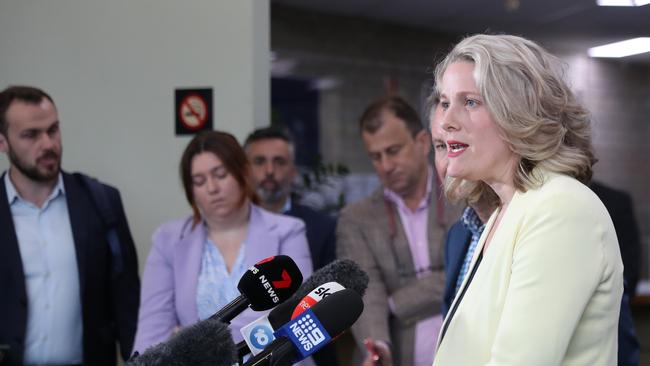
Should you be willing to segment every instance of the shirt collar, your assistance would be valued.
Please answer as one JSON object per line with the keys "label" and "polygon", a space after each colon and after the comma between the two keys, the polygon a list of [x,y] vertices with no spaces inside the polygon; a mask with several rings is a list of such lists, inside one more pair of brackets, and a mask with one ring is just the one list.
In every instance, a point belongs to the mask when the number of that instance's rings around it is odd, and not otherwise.
{"label": "shirt collar", "polygon": [[283,208],[281,212],[285,214],[291,210],[292,206],[292,202],[291,197],[287,197],[287,199]]}
{"label": "shirt collar", "polygon": [[[430,199],[432,190],[433,182],[433,170],[429,165],[427,168],[427,178],[426,193],[422,200],[418,206],[418,210],[419,209],[427,208],[431,200]],[[395,192],[384,186],[384,197],[394,203],[398,205],[402,205],[406,207],[402,197]]]}
{"label": "shirt collar", "polygon": [[485,225],[480,219],[478,215],[474,209],[470,207],[466,207],[462,214],[461,221],[464,226],[474,235],[480,234],[482,231]]}
{"label": "shirt collar", "polygon": [[[7,170],[4,175],[4,181],[6,189],[7,197],[9,205],[11,205],[17,200],[24,200],[17,191],[10,178],[10,170]],[[60,194],[65,196],[65,190],[63,182],[62,174],[59,172],[57,183],[46,201],[47,202],[55,198]]]}

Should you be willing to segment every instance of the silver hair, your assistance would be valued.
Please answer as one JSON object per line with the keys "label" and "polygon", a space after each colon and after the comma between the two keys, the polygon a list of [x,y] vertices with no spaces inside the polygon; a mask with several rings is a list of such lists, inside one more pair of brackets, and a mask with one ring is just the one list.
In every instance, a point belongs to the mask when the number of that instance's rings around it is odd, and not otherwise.
{"label": "silver hair", "polygon": [[[518,168],[515,174],[515,188],[524,192],[541,184],[541,178],[535,175],[534,167],[572,176],[586,184],[592,177],[592,166],[596,161],[591,143],[590,117],[588,111],[579,104],[564,79],[564,64],[533,41],[510,35],[481,35],[466,37],[435,68],[436,94],[439,90],[444,72],[453,62],[466,61],[474,64],[474,79],[489,111],[499,129],[500,135],[519,158]],[[481,182],[462,182],[457,179],[449,183],[449,192],[466,192],[470,201],[478,199],[485,190]]]}

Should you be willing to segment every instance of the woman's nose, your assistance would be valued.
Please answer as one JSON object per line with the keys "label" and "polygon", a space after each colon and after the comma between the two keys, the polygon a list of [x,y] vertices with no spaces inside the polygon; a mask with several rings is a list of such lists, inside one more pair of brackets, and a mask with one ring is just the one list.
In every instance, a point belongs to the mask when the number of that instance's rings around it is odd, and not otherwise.
{"label": "woman's nose", "polygon": [[209,179],[208,177],[207,184],[208,192],[209,192],[213,193],[218,191],[218,185],[215,178],[211,177]]}
{"label": "woman's nose", "polygon": [[451,131],[455,131],[459,129],[459,125],[457,117],[458,117],[455,108],[451,107],[446,110],[441,119],[441,123],[440,125],[444,131],[448,132]]}

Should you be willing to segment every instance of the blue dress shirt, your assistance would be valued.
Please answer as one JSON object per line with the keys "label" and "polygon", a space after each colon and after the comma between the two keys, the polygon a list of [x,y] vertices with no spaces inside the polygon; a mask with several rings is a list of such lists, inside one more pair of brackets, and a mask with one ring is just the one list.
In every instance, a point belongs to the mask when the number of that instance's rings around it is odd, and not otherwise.
{"label": "blue dress shirt", "polygon": [[460,287],[467,272],[481,235],[485,227],[485,223],[482,223],[476,212],[470,207],[466,207],[460,220],[466,229],[470,231],[471,235],[471,241],[466,254],[458,276],[455,293],[458,293]]}
{"label": "blue dress shirt", "polygon": [[8,199],[18,241],[24,273],[28,302],[28,316],[25,343],[24,363],[28,365],[55,364],[81,364],[83,360],[80,288],[76,253],[65,194],[62,175],[59,174],[58,183],[41,208],[21,198],[7,173],[5,175],[5,183]]}

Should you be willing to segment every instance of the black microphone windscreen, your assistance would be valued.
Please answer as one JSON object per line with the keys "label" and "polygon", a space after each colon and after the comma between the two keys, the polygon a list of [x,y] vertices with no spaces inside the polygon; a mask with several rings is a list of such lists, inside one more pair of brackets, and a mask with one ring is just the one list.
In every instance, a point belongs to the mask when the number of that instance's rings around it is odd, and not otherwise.
{"label": "black microphone windscreen", "polygon": [[[244,366],[290,365],[309,356],[353,325],[363,310],[363,302],[360,295],[349,289],[344,289],[328,295],[307,310],[285,324],[275,333],[278,337],[255,356],[247,361]],[[327,333],[328,337],[324,335],[323,331]]]}
{"label": "black microphone windscreen", "polygon": [[365,293],[369,280],[368,275],[359,266],[356,262],[348,259],[339,259],[334,261],[314,272],[296,292],[292,297],[301,299],[318,286],[330,282],[337,282],[346,288],[354,291],[362,297]]}
{"label": "black microphone windscreen", "polygon": [[292,296],[302,283],[302,275],[297,265],[289,256],[282,255],[278,255],[258,262],[245,272],[237,286],[239,290],[250,302],[250,308],[256,311],[261,311],[270,309],[281,303]]}
{"label": "black microphone windscreen", "polygon": [[303,298],[317,287],[329,282],[337,282],[347,289],[352,290],[362,297],[364,294],[369,281],[368,275],[360,268],[356,262],[348,259],[340,259],[334,261],[314,272],[302,285],[291,298],[274,308],[268,315],[268,319],[273,328],[277,329],[289,321],[295,308]]}
{"label": "black microphone windscreen", "polygon": [[295,308],[302,299],[303,298],[295,298],[293,297],[272,309],[269,313],[267,317],[270,323],[275,331],[291,319],[291,316]]}
{"label": "black microphone windscreen", "polygon": [[167,341],[152,347],[136,357],[132,357],[125,366],[157,366],[170,365],[217,366],[230,366],[237,362],[236,348],[227,325],[219,321],[211,319],[206,319],[183,329]]}
{"label": "black microphone windscreen", "polygon": [[310,308],[323,326],[333,338],[352,326],[362,313],[364,306],[361,296],[356,291],[349,289],[344,289],[328,296],[316,303]]}

